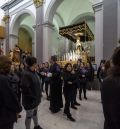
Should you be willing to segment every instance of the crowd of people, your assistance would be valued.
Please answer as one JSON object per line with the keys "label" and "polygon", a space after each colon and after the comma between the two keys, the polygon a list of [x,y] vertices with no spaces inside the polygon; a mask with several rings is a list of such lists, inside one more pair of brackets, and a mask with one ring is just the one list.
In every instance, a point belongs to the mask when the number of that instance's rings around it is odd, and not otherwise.
{"label": "crowd of people", "polygon": [[[10,129],[14,128],[13,127],[13,124],[17,118],[18,117],[21,117],[20,113],[22,109],[21,107],[25,108],[26,113],[26,117],[25,122],[26,129],[30,129],[31,122],[32,118],[34,122],[34,129],[42,129],[38,123],[38,119],[37,114],[38,107],[41,101],[42,93],[45,92],[46,94],[46,98],[50,104],[49,110],[53,113],[56,113],[60,111],[63,107],[64,105],[64,113],[67,117],[69,120],[74,122],[75,120],[70,112],[70,108],[77,110],[76,106],[80,106],[80,103],[78,103],[76,98],[78,92],[79,94],[79,99],[82,100],[82,93],[83,91],[84,99],[87,100],[86,92],[86,88],[87,82],[91,81],[92,80],[94,75],[93,72],[89,64],[85,64],[80,58],[77,62],[77,64],[72,65],[71,63],[67,63],[63,68],[59,65],[56,62],[56,56],[52,56],[50,62],[46,62],[39,65],[37,63],[37,59],[31,56],[26,57],[26,58],[23,63],[20,64],[11,62],[10,59],[5,56],[1,56],[0,59],[0,86],[4,84],[1,83],[5,83],[1,80],[4,78],[7,86],[5,87],[9,88],[9,91],[7,91],[9,96],[10,102],[12,98],[11,94],[14,95],[15,98],[14,98],[17,104],[12,106],[15,106],[14,109],[5,106],[9,104],[10,104],[9,100],[6,100],[5,104],[1,103],[0,102],[0,106],[11,112],[11,117],[13,117],[13,114],[17,114],[17,117],[13,121],[9,121],[8,116],[9,115],[5,114],[5,118],[8,122],[4,121],[3,124],[1,121],[0,128],[2,125],[2,129],[7,129],[6,127]],[[63,104],[63,97],[65,100],[65,104]],[[2,92],[2,87],[0,87],[0,92]],[[8,127],[9,123],[10,124],[10,128]],[[0,113],[1,111],[1,107],[0,108]],[[0,117],[1,120],[3,118],[1,117]],[[0,96],[2,95],[1,93]],[[1,102],[4,100],[0,101]]]}
{"label": "crowd of people", "polygon": [[[34,129],[42,129],[38,122],[38,107],[41,102],[43,92],[47,93],[46,94],[46,98],[51,105],[47,108],[53,113],[57,113],[64,107],[64,115],[66,115],[67,119],[73,122],[77,121],[73,117],[70,111],[71,108],[77,111],[77,106],[80,106],[80,100],[81,102],[84,96],[85,101],[88,99],[86,94],[87,84],[94,80],[94,70],[90,62],[86,64],[80,59],[78,59],[77,63],[73,65],[71,63],[67,63],[64,68],[60,66],[57,62],[56,56],[52,56],[49,63],[47,62],[43,63],[40,65],[37,64],[37,58],[30,56],[26,57],[24,61],[20,64],[16,64],[12,63],[8,57],[4,56],[0,56],[0,129],[13,129],[14,124],[20,116],[21,118],[20,112],[22,111],[22,107],[26,111],[26,115],[25,122],[26,129],[31,129],[31,121],[33,118],[34,124]],[[114,53],[112,57],[111,61],[102,60],[98,69],[97,76],[100,82],[101,86],[100,88],[104,114],[105,118],[105,125],[104,129],[120,129],[119,118],[120,120],[119,111],[119,101],[120,97],[119,92],[119,84],[120,76],[119,78],[120,64],[120,58],[119,60],[120,52],[120,48],[117,48]],[[77,96],[79,94],[79,103],[77,97]],[[63,98],[66,101],[63,104]]]}

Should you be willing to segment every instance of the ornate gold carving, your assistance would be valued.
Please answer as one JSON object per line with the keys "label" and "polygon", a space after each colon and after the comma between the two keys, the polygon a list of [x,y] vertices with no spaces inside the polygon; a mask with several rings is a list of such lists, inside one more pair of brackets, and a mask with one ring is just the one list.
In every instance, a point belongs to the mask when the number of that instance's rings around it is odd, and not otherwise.
{"label": "ornate gold carving", "polygon": [[5,27],[1,26],[0,27],[0,39],[5,39]]}
{"label": "ornate gold carving", "polygon": [[34,4],[36,7],[37,8],[43,5],[44,0],[33,0]]}
{"label": "ornate gold carving", "polygon": [[88,41],[93,41],[94,40],[94,36],[88,25],[87,26],[86,22],[81,22],[81,23],[74,25],[67,26],[65,27],[61,27],[59,30],[59,34],[62,36],[66,37],[74,42],[76,42],[76,38],[74,34],[79,33],[83,33],[85,38],[87,37],[88,39]]}
{"label": "ornate gold carving", "polygon": [[8,24],[10,17],[9,15],[5,15],[3,18],[3,20],[6,24],[7,22]]}

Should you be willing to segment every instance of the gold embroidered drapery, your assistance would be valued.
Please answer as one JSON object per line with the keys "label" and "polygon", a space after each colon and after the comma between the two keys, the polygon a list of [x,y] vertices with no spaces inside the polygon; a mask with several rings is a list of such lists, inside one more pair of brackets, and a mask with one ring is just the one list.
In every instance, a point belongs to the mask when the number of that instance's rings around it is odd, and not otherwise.
{"label": "gold embroidered drapery", "polygon": [[81,42],[89,41],[93,41],[94,40],[94,36],[92,32],[89,27],[85,21],[82,22],[78,24],[68,26],[62,27],[59,28],[59,33],[62,37],[63,36],[76,43],[77,40],[75,34],[79,33],[83,33],[84,34],[80,36]]}

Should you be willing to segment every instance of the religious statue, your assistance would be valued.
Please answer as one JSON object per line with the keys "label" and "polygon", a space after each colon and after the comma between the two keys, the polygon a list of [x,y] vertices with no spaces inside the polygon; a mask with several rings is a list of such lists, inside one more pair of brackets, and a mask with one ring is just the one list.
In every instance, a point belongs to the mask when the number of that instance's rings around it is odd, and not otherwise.
{"label": "religious statue", "polygon": [[80,41],[80,37],[78,35],[76,45],[76,54],[79,55],[80,55],[80,54],[82,50],[82,45]]}
{"label": "religious statue", "polygon": [[9,57],[12,61],[13,59],[13,51],[10,50],[9,55]]}
{"label": "religious statue", "polygon": [[18,63],[20,62],[20,50],[18,46],[16,44],[15,47],[12,52],[11,50],[9,53],[10,58],[13,62]]}

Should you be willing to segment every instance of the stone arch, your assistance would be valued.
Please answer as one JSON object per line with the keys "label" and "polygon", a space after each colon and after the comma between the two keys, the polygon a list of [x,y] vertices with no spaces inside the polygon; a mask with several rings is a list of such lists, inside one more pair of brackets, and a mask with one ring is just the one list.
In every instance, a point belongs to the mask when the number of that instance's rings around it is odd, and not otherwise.
{"label": "stone arch", "polygon": [[[59,32],[59,27],[61,27],[65,25],[63,18],[60,15],[59,13],[55,13],[54,18],[53,18],[53,25],[54,25],[54,28],[56,31]],[[57,24],[55,25],[54,20]],[[56,26],[57,25],[57,26]]]}
{"label": "stone arch", "polygon": [[45,14],[44,22],[48,22],[52,23],[54,15],[56,11],[56,10],[59,6],[64,0],[51,0],[51,1]]}
{"label": "stone arch", "polygon": [[59,19],[60,23],[60,27],[61,25],[64,26],[65,25],[64,21],[60,14],[57,12],[55,14]]}
{"label": "stone arch", "polygon": [[[21,17],[19,16],[26,15],[24,14],[32,16],[33,19],[35,19],[36,19],[33,13],[29,10],[26,9],[22,11],[17,14],[16,15],[12,21],[10,22],[12,22],[11,25],[10,34],[14,34],[15,32],[14,30],[16,25],[17,28],[16,22],[18,19],[19,18]],[[34,24],[35,24],[35,20],[34,20]]]}
{"label": "stone arch", "polygon": [[[33,21],[32,22],[33,25],[37,24],[35,22],[35,16],[34,15],[30,10],[24,9],[24,10],[20,12],[13,17],[12,17],[10,25],[11,25],[10,34],[13,35],[17,36],[16,37],[15,39],[13,36],[10,37],[10,43],[11,49],[14,48],[14,44],[17,44],[18,42],[18,32],[20,27],[22,27],[26,29],[30,34],[32,38],[32,41],[34,44],[35,40],[35,35],[33,27],[23,23],[24,24],[20,25],[22,21],[27,17],[25,16],[29,16],[32,17]],[[35,45],[31,47],[34,47],[32,48],[33,50],[32,54],[34,54],[34,49]]]}
{"label": "stone arch", "polygon": [[70,25],[76,23],[79,19],[84,18],[86,19],[88,17],[92,19],[93,20],[95,20],[95,16],[94,13],[90,12],[86,12],[88,13],[79,14],[81,15],[75,16],[77,17],[73,19],[70,23]]}

